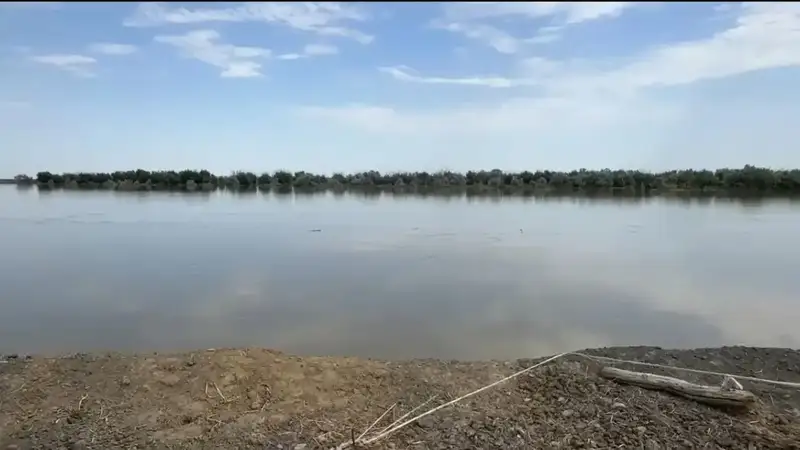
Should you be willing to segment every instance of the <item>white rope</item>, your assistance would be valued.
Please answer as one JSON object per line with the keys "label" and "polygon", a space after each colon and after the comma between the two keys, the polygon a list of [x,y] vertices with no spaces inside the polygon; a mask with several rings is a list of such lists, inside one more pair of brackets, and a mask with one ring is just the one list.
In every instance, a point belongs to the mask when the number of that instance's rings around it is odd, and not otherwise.
{"label": "white rope", "polygon": [[387,430],[393,427],[402,421],[407,417],[412,414],[416,411],[429,403],[434,400],[438,396],[434,395],[428,399],[428,400],[417,406],[400,417],[387,426],[381,429],[378,433],[382,433]]}
{"label": "white rope", "polygon": [[736,379],[742,379],[755,382],[759,382],[793,388],[800,389],[800,383],[790,382],[738,375],[726,373],[679,367],[636,361],[625,360],[614,358],[591,355],[575,352],[571,352],[568,354],[579,356],[590,359],[616,362],[650,367],[654,367],[679,371],[719,376],[724,377],[730,377]]}
{"label": "white rope", "polygon": [[[598,361],[598,360],[674,370],[695,373],[735,378],[800,389],[800,383],[789,382],[751,377],[711,371],[670,366],[666,365],[591,355],[577,352],[565,352],[551,357],[490,384],[450,401],[435,407],[393,427],[395,422],[371,438],[364,440],[357,439],[356,442],[362,444],[369,444],[383,438],[408,425],[439,410],[452,405],[490,388],[519,376],[541,366],[568,355],[578,356],[588,359]],[[420,405],[399,419],[400,420],[420,407]],[[349,442],[338,447],[343,448]],[[379,419],[370,428],[379,421]]]}
{"label": "white rope", "polygon": [[362,441],[363,444],[368,444],[384,437],[416,421],[441,409],[454,404],[458,402],[481,392],[525,373],[561,357],[568,353],[562,353],[549,358],[525,369],[519,371],[502,379],[471,392],[448,402],[435,407],[383,432],[369,439]]}

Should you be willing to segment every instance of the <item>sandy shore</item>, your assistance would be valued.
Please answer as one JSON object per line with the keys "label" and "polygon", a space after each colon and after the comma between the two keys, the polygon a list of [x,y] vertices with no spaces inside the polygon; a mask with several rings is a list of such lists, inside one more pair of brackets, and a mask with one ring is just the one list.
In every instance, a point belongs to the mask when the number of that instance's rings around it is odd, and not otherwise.
{"label": "sandy shore", "polygon": [[[394,403],[398,403],[374,429],[384,428],[408,410],[436,396],[423,410],[463,395],[531,365],[535,360],[499,362],[461,362],[434,360],[386,361],[331,357],[297,357],[270,350],[249,348],[212,350],[171,354],[83,354],[54,358],[5,356],[0,364],[0,449],[90,449],[145,448],[296,449],[331,448],[355,438]],[[680,448],[800,448],[800,391],[791,388],[741,381],[745,388],[760,397],[756,406],[745,412],[723,410],[667,394],[610,382],[593,374],[594,367],[578,357],[568,357],[547,365],[428,416],[368,446],[372,448],[442,449],[447,448],[632,448],[655,449]],[[737,347],[688,350],[665,350],[646,346],[588,350],[593,354],[800,383],[800,354],[797,350]],[[649,368],[648,371],[716,385],[721,379]]]}

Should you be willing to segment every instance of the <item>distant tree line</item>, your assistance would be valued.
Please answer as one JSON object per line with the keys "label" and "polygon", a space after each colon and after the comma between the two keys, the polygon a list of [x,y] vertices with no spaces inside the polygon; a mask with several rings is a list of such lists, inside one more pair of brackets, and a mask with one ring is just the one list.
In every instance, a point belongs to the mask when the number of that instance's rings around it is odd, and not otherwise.
{"label": "distant tree line", "polygon": [[523,191],[593,192],[619,190],[644,193],[676,190],[709,192],[724,191],[800,194],[800,170],[774,170],[747,165],[740,169],[698,170],[675,170],[658,173],[630,170],[606,170],[541,171],[505,172],[497,169],[458,173],[449,171],[427,172],[403,172],[383,173],[376,171],[347,174],[337,173],[330,176],[305,172],[291,172],[283,170],[257,175],[251,172],[236,172],[229,175],[216,175],[206,170],[158,171],[136,170],[107,173],[63,173],[39,172],[34,179],[26,175],[19,175],[13,180],[19,184],[34,184],[42,188],[91,189],[113,189],[127,191],[168,190],[209,191],[220,189],[331,189],[366,188],[404,190],[427,189],[459,189],[508,192]]}

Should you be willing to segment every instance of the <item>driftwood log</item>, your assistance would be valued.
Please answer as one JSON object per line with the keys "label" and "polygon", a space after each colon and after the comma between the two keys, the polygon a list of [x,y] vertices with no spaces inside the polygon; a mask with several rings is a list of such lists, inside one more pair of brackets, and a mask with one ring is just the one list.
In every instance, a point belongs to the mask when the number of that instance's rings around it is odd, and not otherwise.
{"label": "driftwood log", "polygon": [[708,386],[691,383],[676,378],[648,373],[635,372],[616,368],[605,367],[600,370],[599,375],[604,378],[641,387],[647,389],[665,391],[703,403],[715,406],[736,407],[748,407],[756,402],[756,396],[750,392],[742,390],[731,390],[720,387]]}

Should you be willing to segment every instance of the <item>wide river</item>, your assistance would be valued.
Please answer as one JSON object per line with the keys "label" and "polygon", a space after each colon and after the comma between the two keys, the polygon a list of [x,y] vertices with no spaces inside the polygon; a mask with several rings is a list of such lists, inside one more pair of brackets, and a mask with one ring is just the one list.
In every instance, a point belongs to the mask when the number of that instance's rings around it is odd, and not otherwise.
{"label": "wide river", "polygon": [[530,357],[574,349],[611,345],[714,346],[735,344],[800,347],[800,203],[783,200],[751,202],[720,199],[593,200],[574,198],[448,198],[317,194],[313,195],[133,193],[52,191],[0,186],[0,353],[55,353],[103,350],[174,350],[236,346],[263,346],[301,354],[351,355],[390,358],[427,357],[470,359]]}

